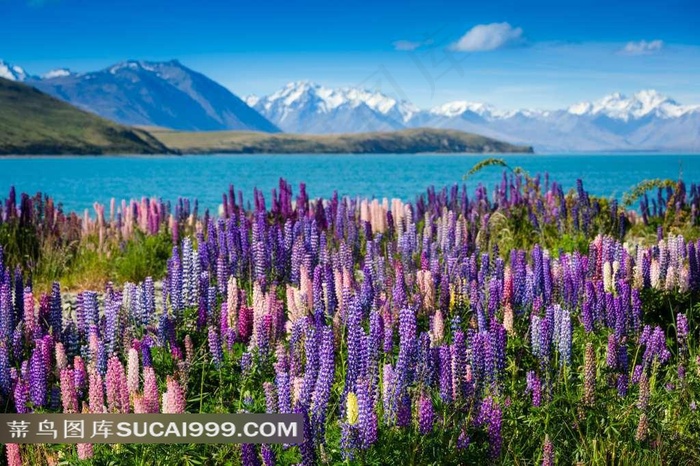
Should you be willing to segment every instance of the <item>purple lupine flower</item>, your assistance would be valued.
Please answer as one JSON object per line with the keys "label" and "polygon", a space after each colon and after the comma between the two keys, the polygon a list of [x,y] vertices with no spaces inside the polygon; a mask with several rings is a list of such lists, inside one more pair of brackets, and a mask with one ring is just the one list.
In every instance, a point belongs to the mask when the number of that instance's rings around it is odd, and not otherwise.
{"label": "purple lupine flower", "polygon": [[43,342],[40,340],[36,340],[37,345],[33,350],[29,365],[29,384],[30,398],[35,407],[41,407],[45,406],[47,402],[47,387],[48,369],[46,365],[45,359],[42,353]]}
{"label": "purple lupine flower", "polygon": [[281,413],[291,413],[291,386],[289,376],[289,374],[285,372],[277,372],[275,379],[275,383],[278,395],[278,411]]}
{"label": "purple lupine flower", "polygon": [[314,438],[319,439],[323,439],[326,415],[326,411],[332,388],[334,372],[334,352],[333,331],[331,327],[323,327],[322,332],[320,350],[320,359],[319,368],[314,390],[311,399],[312,404],[311,417],[314,427]]}
{"label": "purple lupine flower", "polygon": [[208,330],[208,341],[209,349],[212,359],[212,361],[217,369],[220,368],[223,360],[223,351],[221,345],[221,341],[214,327],[210,326]]}
{"label": "purple lupine flower", "polygon": [[276,466],[276,456],[274,451],[271,446],[272,445],[266,444],[261,444],[261,452],[262,462],[263,466]]}
{"label": "purple lupine flower", "polygon": [[306,329],[306,335],[304,349],[306,357],[306,363],[301,391],[299,398],[300,402],[307,406],[309,405],[317,379],[319,368],[319,351],[320,329],[309,325]]}
{"label": "purple lupine flower", "polygon": [[534,371],[528,371],[526,375],[526,379],[527,387],[526,392],[530,392],[532,397],[532,402],[533,406],[539,407],[541,404],[541,383],[539,378]]}
{"label": "purple lupine flower", "polygon": [[489,455],[491,459],[496,459],[500,456],[502,444],[501,426],[502,424],[502,412],[500,407],[496,401],[490,396],[483,400],[479,414],[478,424],[486,426],[489,442]]}
{"label": "purple lupine flower", "polygon": [[303,420],[303,440],[299,447],[302,459],[302,466],[316,466],[316,455],[313,440],[312,430],[307,408],[302,403],[298,403],[295,405],[294,412],[297,413],[302,414]]}
{"label": "purple lupine flower", "polygon": [[355,385],[357,380],[364,371],[365,335],[362,326],[362,315],[363,311],[357,299],[351,299],[347,307],[347,321],[348,335],[347,339],[348,353],[348,365],[346,373],[346,391],[355,391]]}
{"label": "purple lupine flower", "polygon": [[464,333],[460,330],[454,331],[453,339],[453,343],[450,348],[451,352],[452,392],[452,399],[456,401],[462,399],[465,393],[464,381],[465,376],[467,352]]}
{"label": "purple lupine flower", "polygon": [[421,435],[427,435],[433,430],[433,426],[435,419],[435,415],[432,400],[425,394],[421,394],[418,403],[418,430]]}
{"label": "purple lupine flower", "polygon": [[606,364],[608,368],[615,370],[617,367],[618,361],[618,357],[617,340],[615,334],[611,334],[608,336],[608,340],[606,356]]}
{"label": "purple lupine flower", "polygon": [[360,448],[366,449],[375,443],[377,439],[378,425],[376,413],[374,411],[374,400],[368,383],[365,379],[361,379],[357,385],[358,395],[357,393],[358,409],[358,428],[359,432]]}
{"label": "purple lupine flower", "polygon": [[686,344],[689,333],[688,322],[686,315],[681,313],[677,313],[676,329],[676,333],[677,339],[679,346],[684,348]]}
{"label": "purple lupine flower", "polygon": [[7,345],[7,341],[0,339],[0,394],[6,397],[12,391],[12,382],[10,372],[10,357]]}
{"label": "purple lupine flower", "polygon": [[265,396],[266,404],[266,413],[274,413],[278,411],[278,399],[276,389],[274,384],[268,381],[263,383],[263,388]]}
{"label": "purple lupine flower", "polygon": [[25,377],[20,376],[15,384],[13,391],[14,401],[16,412],[19,414],[26,414],[30,412],[27,403],[29,402],[30,396],[29,384]]}
{"label": "purple lupine flower", "polygon": [[258,457],[256,444],[246,443],[241,445],[241,464],[244,466],[260,466],[260,461]]}
{"label": "purple lupine flower", "polygon": [[439,348],[439,375],[440,395],[443,402],[448,403],[452,401],[453,387],[452,389],[451,352],[449,346],[444,345]]}
{"label": "purple lupine flower", "polygon": [[243,377],[246,377],[250,372],[252,368],[253,364],[253,354],[249,352],[245,352],[241,354],[240,362],[241,372]]}

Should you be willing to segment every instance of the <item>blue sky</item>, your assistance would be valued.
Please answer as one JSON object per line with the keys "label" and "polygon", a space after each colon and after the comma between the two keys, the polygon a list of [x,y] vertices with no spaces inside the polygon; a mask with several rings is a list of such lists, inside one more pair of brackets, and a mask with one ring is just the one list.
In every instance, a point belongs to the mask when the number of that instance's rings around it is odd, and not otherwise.
{"label": "blue sky", "polygon": [[581,100],[595,99],[615,91],[629,93],[653,87],[683,103],[700,103],[700,3],[696,0],[642,1],[497,1],[485,2],[425,0],[343,2],[311,0],[283,1],[204,1],[200,2],[140,0],[0,0],[0,58],[38,75],[56,67],[68,67],[76,71],[91,71],[125,59],[162,60],[176,58],[191,68],[201,71],[240,95],[270,93],[289,81],[307,79],[331,86],[363,86],[410,100],[422,108],[454,100],[484,101],[502,108],[559,108]]}

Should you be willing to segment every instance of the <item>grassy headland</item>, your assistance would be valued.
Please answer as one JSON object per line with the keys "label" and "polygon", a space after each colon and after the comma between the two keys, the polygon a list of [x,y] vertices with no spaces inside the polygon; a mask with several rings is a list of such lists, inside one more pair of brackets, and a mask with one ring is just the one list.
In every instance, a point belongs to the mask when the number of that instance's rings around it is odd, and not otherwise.
{"label": "grassy headland", "polygon": [[479,135],[453,130],[421,128],[389,132],[375,132],[351,134],[316,135],[282,134],[274,134],[255,132],[227,131],[201,132],[181,132],[158,129],[152,130],[151,134],[167,147],[182,153],[424,153],[429,152],[452,153],[505,153],[518,152],[533,153],[531,146],[517,146]]}

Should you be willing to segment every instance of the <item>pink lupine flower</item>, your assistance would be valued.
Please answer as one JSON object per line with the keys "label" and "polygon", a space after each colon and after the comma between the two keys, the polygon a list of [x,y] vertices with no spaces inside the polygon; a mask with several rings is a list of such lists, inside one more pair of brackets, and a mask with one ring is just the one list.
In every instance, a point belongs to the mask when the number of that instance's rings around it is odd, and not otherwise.
{"label": "pink lupine flower", "polygon": [[22,466],[23,464],[20,453],[20,448],[18,444],[8,443],[6,446],[6,450],[7,462],[8,466]]}
{"label": "pink lupine flower", "polygon": [[146,413],[158,413],[159,409],[160,399],[155,371],[152,367],[144,367],[143,370],[144,381],[143,400],[143,407]]}
{"label": "pink lupine flower", "polygon": [[180,414],[185,412],[186,404],[184,392],[173,376],[167,376],[167,389],[163,396],[163,403],[162,412],[170,414]]}
{"label": "pink lupine flower", "polygon": [[101,413],[105,412],[104,399],[104,394],[103,381],[101,376],[97,370],[91,369],[89,372],[89,408],[91,413]]}
{"label": "pink lupine flower", "polygon": [[67,368],[61,370],[60,374],[61,396],[64,413],[78,413],[78,398],[75,386],[74,370]]}
{"label": "pink lupine flower", "polygon": [[131,348],[128,353],[127,374],[127,385],[129,393],[133,393],[138,392],[140,387],[139,374],[139,356],[138,352],[135,348]]}

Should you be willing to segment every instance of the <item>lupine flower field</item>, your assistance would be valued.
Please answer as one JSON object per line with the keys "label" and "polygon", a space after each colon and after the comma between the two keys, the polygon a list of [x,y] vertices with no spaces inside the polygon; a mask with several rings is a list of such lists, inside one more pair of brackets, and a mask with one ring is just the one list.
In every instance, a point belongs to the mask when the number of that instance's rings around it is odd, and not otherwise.
{"label": "lupine flower field", "polygon": [[[249,201],[232,187],[223,197],[220,212],[199,211],[196,201],[180,200],[173,204],[156,199],[99,205],[84,214],[65,212],[49,196],[10,193],[0,208],[0,400],[6,413],[175,413],[296,412],[305,417],[304,442],[299,445],[5,445],[6,464],[240,464],[247,465],[384,464],[448,465],[467,464],[700,464],[700,354],[698,347],[700,280],[700,188],[682,181],[643,184],[622,203],[588,194],[584,181],[565,188],[548,177],[507,170],[496,187],[457,185],[439,190],[432,188],[412,202],[339,198],[312,199],[302,184],[295,193],[283,179],[269,197],[257,190]],[[79,280],[56,281],[91,258],[118,265],[98,288],[85,289]],[[146,261],[132,270],[129,261]]]}

